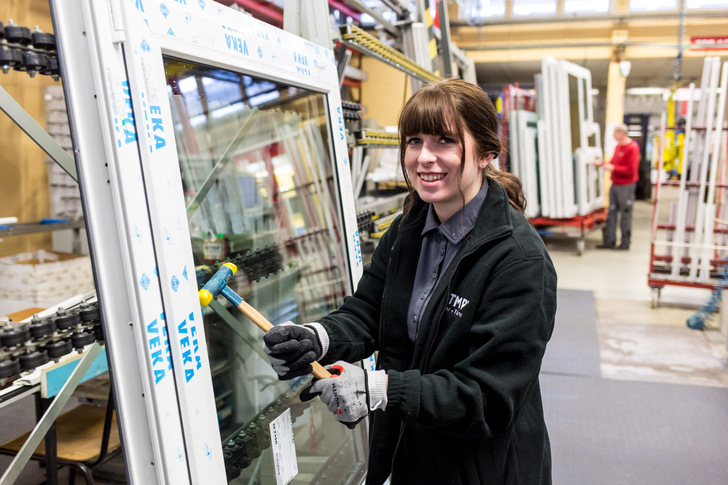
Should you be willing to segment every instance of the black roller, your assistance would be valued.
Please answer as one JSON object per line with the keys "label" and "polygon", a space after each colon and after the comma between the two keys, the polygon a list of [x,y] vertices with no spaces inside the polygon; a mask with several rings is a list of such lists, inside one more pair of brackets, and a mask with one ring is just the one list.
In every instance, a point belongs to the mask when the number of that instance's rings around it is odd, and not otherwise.
{"label": "black roller", "polygon": [[19,360],[21,369],[25,371],[28,370],[34,369],[46,363],[50,360],[48,355],[46,351],[34,351],[20,356]]}
{"label": "black roller", "polygon": [[247,424],[245,428],[244,433],[256,439],[257,435],[261,430],[261,429],[255,422],[251,422]]}
{"label": "black roller", "polygon": [[0,45],[0,68],[6,71],[9,68],[14,68],[19,65],[23,63],[23,57],[22,52],[18,49],[14,47],[5,45]]}
{"label": "black roller", "polygon": [[48,58],[45,54],[31,51],[27,51],[23,53],[23,63],[13,68],[16,70],[23,72],[35,73],[47,68]]}
{"label": "black roller", "polygon": [[31,32],[29,28],[20,26],[13,24],[9,24],[5,26],[5,37],[9,43],[15,43],[23,45],[28,45],[32,42]]}
{"label": "black roller", "polygon": [[49,343],[44,347],[50,359],[56,359],[61,357],[72,352],[73,350],[73,346],[70,340],[60,340]]}
{"label": "black roller", "polygon": [[17,374],[21,372],[20,364],[17,360],[11,359],[0,361],[0,379],[9,377]]}
{"label": "black roller", "polygon": [[39,31],[34,31],[31,35],[31,40],[32,44],[35,48],[50,51],[55,51],[56,47],[55,36],[51,33],[47,33]]}
{"label": "black roller", "polygon": [[226,478],[230,481],[231,481],[238,477],[241,473],[241,469],[238,467],[234,465],[227,465],[226,463],[226,469],[225,467],[226,474]]}
{"label": "black roller", "polygon": [[7,347],[13,347],[24,343],[31,338],[28,325],[9,325],[4,327],[4,328],[0,334],[0,346]]}
{"label": "black roller", "polygon": [[84,331],[85,332],[75,333],[71,336],[71,341],[73,346],[76,350],[80,350],[87,345],[94,343],[96,339],[93,333]]}
{"label": "black roller", "polygon": [[59,310],[56,314],[56,325],[58,330],[65,330],[69,328],[77,326],[81,321],[81,319],[78,312],[73,311],[69,311]]}
{"label": "black roller", "polygon": [[94,302],[95,303],[84,303],[78,307],[78,311],[80,318],[82,322],[95,322],[100,320],[100,313],[98,303]]}
{"label": "black roller", "polygon": [[32,338],[37,339],[50,336],[54,333],[56,329],[55,318],[53,317],[38,319],[34,317],[29,326],[30,334]]}
{"label": "black roller", "polygon": [[0,39],[3,39],[4,37],[4,25],[1,21],[0,23]]}
{"label": "black roller", "polygon": [[246,453],[238,460],[237,465],[241,470],[246,468],[250,466],[252,463],[253,458],[248,455],[246,450]]}
{"label": "black roller", "polygon": [[102,342],[105,340],[104,337],[102,326],[99,324],[93,326],[93,333],[96,341],[98,341]]}
{"label": "black roller", "polygon": [[257,445],[262,449],[266,449],[271,446],[271,442],[270,435],[267,433],[260,433],[258,437]]}
{"label": "black roller", "polygon": [[240,431],[236,436],[231,439],[234,443],[243,445],[253,440],[253,436],[249,435],[243,431]]}
{"label": "black roller", "polygon": [[49,55],[47,58],[47,66],[38,73],[44,75],[48,75],[57,78],[60,76],[60,70],[58,58],[54,55]]}
{"label": "black roller", "polygon": [[245,454],[245,449],[244,445],[238,444],[233,443],[232,445],[227,444],[226,448],[226,452],[230,452],[232,455],[231,460],[232,458],[233,463],[237,463]]}

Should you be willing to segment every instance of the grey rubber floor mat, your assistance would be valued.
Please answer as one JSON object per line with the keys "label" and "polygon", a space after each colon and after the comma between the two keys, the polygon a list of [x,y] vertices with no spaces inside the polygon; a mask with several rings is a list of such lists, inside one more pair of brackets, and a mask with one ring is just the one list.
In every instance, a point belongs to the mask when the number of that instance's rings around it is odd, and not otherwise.
{"label": "grey rubber floor mat", "polygon": [[547,424],[551,440],[554,485],[635,485],[675,485],[679,484],[724,485],[728,483],[728,462],[725,457],[728,446],[728,389],[724,388],[611,380],[594,377],[583,377],[541,374],[541,383]]}
{"label": "grey rubber floor mat", "polygon": [[557,312],[553,335],[547,346],[542,365],[542,373],[590,376],[600,376],[600,369],[599,346],[595,321],[595,305],[593,292],[577,290],[559,289],[558,293]]}

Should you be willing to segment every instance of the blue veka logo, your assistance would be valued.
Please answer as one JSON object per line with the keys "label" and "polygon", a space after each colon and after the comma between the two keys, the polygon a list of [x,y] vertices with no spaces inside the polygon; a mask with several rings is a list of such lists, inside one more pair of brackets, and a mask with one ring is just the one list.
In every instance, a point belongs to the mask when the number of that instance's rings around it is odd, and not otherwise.
{"label": "blue veka logo", "polygon": [[159,319],[155,319],[146,326],[148,345],[151,353],[150,357],[152,361],[152,371],[154,375],[155,385],[162,381],[167,374],[167,372],[172,370],[172,361],[164,313],[161,313]]}
{"label": "blue veka logo", "polygon": [[202,367],[202,362],[199,353],[199,343],[197,337],[197,329],[194,323],[194,313],[190,313],[188,319],[183,320],[178,326],[178,332],[180,336],[180,345],[183,350],[182,357],[183,361],[182,364],[184,371],[186,382],[189,382],[195,375],[196,371]]}
{"label": "blue veka logo", "polygon": [[123,139],[123,145],[129,144],[137,141],[136,128],[129,85],[127,81],[123,81],[122,86],[125,113],[120,116],[114,118],[115,130],[117,134],[117,145],[121,148]]}

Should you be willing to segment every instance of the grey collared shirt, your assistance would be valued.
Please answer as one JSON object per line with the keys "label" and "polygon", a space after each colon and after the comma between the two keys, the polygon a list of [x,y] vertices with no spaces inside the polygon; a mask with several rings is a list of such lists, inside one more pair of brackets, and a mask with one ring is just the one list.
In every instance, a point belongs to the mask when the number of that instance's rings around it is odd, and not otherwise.
{"label": "grey collared shirt", "polygon": [[434,208],[430,203],[425,224],[421,234],[422,238],[420,254],[407,316],[408,335],[411,341],[415,341],[422,315],[441,276],[447,269],[462,244],[463,239],[474,227],[487,194],[488,184],[484,181],[480,190],[472,200],[465,205],[464,211],[456,213],[444,223],[439,224]]}

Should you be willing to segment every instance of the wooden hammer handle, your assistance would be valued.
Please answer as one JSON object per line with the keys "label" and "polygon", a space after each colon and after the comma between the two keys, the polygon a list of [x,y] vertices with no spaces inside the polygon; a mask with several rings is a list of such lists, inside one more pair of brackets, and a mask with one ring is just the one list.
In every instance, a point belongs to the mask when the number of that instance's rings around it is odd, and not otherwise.
{"label": "wooden hammer handle", "polygon": [[[268,320],[253,307],[245,301],[241,301],[236,307],[247,316],[253,323],[266,332],[274,327]],[[313,369],[312,373],[315,377],[320,379],[332,377],[332,375],[322,366],[317,362],[315,361],[311,363]]]}

